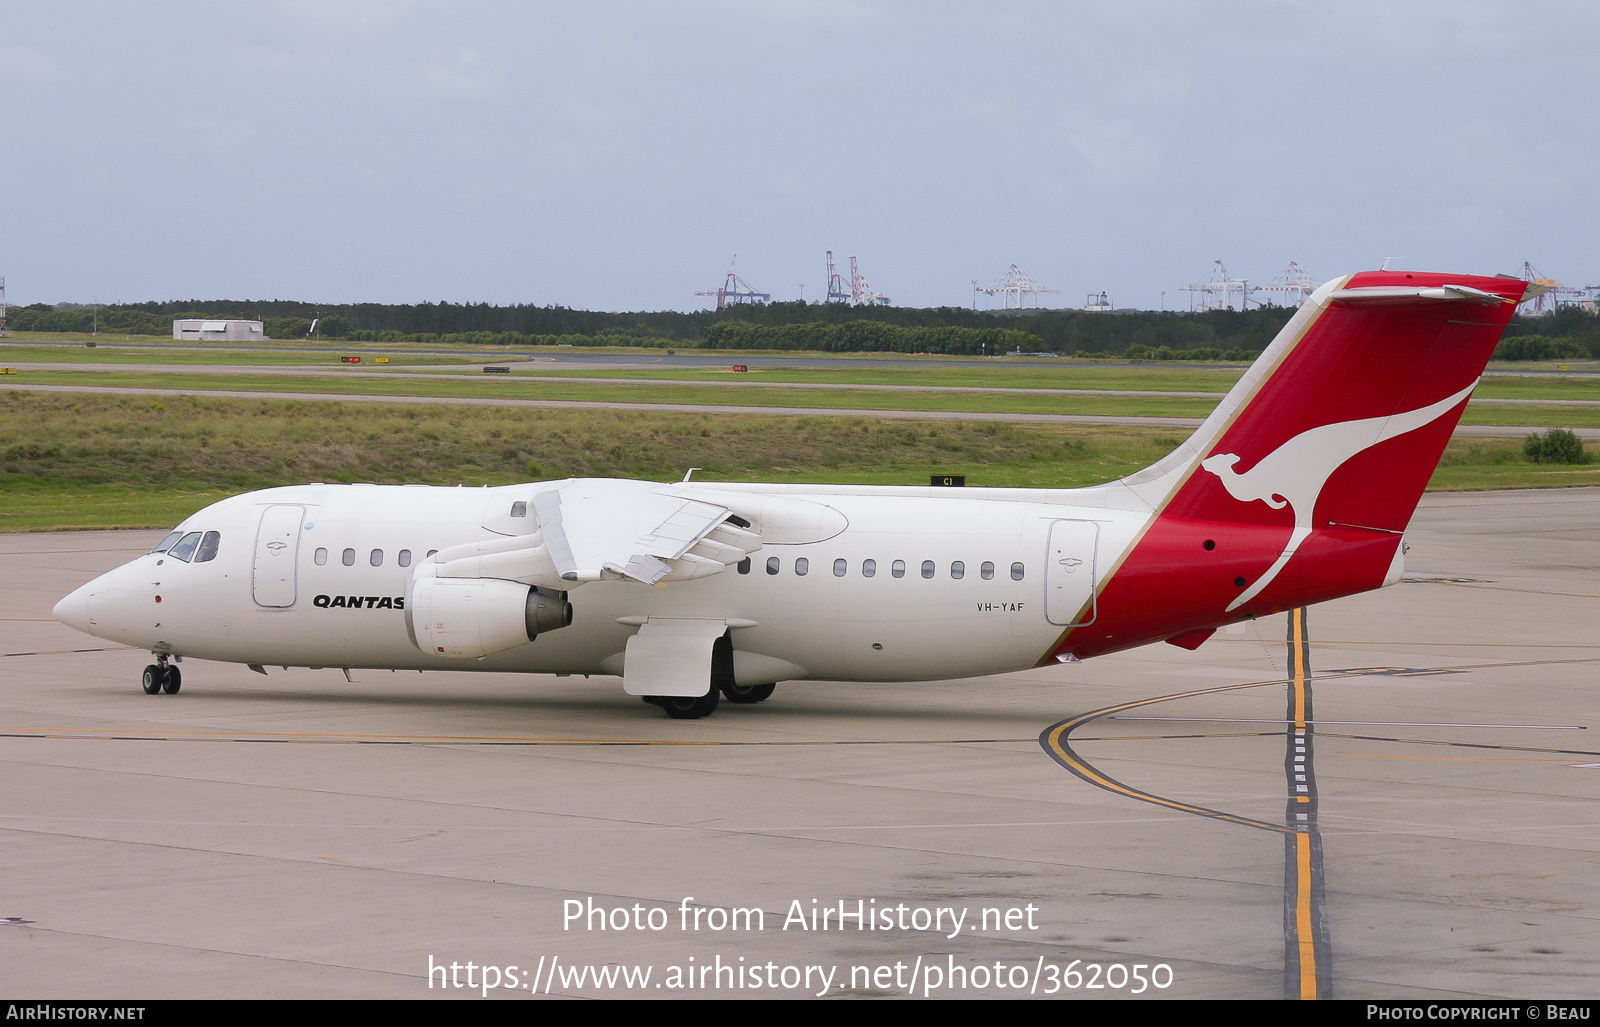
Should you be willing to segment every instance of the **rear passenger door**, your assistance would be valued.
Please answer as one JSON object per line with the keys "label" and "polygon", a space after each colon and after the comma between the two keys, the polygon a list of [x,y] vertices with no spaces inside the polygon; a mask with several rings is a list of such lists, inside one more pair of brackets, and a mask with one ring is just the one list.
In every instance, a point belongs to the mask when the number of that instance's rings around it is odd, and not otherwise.
{"label": "rear passenger door", "polygon": [[1098,575],[1097,560],[1099,525],[1093,521],[1060,519],[1051,523],[1045,572],[1046,598],[1046,619],[1052,624],[1060,626],[1080,626],[1092,623],[1096,618],[1096,583]]}

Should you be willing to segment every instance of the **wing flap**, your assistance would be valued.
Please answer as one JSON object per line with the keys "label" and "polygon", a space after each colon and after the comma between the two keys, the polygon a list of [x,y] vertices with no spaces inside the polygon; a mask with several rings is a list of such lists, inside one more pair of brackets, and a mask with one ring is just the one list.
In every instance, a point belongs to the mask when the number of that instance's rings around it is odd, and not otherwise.
{"label": "wing flap", "polygon": [[761,547],[761,536],[728,523],[729,508],[671,493],[656,483],[618,479],[576,479],[535,496],[535,509],[550,557],[565,586],[615,576],[648,584],[699,577],[718,572]]}

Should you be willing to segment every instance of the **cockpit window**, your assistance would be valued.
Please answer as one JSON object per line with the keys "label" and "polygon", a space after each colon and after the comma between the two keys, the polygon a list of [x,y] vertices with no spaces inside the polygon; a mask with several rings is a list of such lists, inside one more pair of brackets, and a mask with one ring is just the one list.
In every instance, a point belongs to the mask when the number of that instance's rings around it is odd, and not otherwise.
{"label": "cockpit window", "polygon": [[202,538],[202,532],[191,532],[186,534],[169,550],[167,555],[173,558],[187,562],[191,559]]}
{"label": "cockpit window", "polygon": [[220,533],[216,531],[208,531],[204,535],[196,552],[193,562],[200,563],[211,561],[216,557],[220,541]]}
{"label": "cockpit window", "polygon": [[161,541],[150,553],[162,553],[167,551],[184,533],[181,531],[174,531]]}

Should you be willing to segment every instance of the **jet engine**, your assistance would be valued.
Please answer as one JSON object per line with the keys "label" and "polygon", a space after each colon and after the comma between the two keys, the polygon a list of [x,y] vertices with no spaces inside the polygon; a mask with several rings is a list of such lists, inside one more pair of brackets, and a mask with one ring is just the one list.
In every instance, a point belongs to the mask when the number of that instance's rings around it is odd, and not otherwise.
{"label": "jet engine", "polygon": [[408,585],[405,615],[408,632],[414,644],[425,653],[458,658],[477,658],[526,644],[543,633],[571,625],[573,611],[563,592],[502,579],[426,576],[414,576]]}

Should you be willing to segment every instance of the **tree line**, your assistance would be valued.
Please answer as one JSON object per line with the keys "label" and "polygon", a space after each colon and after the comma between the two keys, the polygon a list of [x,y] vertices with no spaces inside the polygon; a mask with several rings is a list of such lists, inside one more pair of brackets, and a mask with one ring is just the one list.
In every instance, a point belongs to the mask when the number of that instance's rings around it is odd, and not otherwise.
{"label": "tree line", "polygon": [[[417,341],[444,345],[693,347],[956,353],[1022,351],[1086,355],[1122,355],[1145,359],[1244,359],[1262,350],[1294,312],[1282,307],[1197,312],[1030,310],[973,310],[966,308],[853,307],[843,304],[786,302],[736,305],[720,310],[613,313],[552,306],[433,303],[321,305],[296,301],[187,300],[98,306],[33,304],[9,309],[10,327],[18,331],[87,332],[96,326],[105,333],[170,336],[172,320],[184,318],[245,318],[264,321],[267,335],[278,340],[306,337],[316,319],[316,337],[357,341]],[[1495,355],[1498,360],[1600,359],[1600,315],[1570,305],[1548,315],[1515,317]]]}
{"label": "tree line", "polygon": [[303,338],[317,317],[317,337],[358,341],[399,340],[478,345],[541,345],[557,341],[575,345],[730,346],[732,337],[770,339],[762,348],[804,348],[799,339],[821,340],[820,348],[887,348],[915,352],[993,352],[995,347],[1059,353],[1120,354],[1131,344],[1179,349],[1261,350],[1293,312],[1278,307],[1247,311],[1097,313],[1072,310],[982,311],[958,307],[906,308],[791,302],[734,305],[721,310],[612,313],[551,306],[435,303],[322,305],[292,301],[189,300],[99,306],[34,304],[10,309],[11,328],[21,331],[89,332],[94,325],[108,333],[170,336],[172,320],[192,317],[261,319],[270,338]]}

